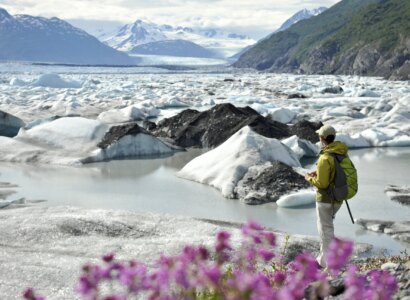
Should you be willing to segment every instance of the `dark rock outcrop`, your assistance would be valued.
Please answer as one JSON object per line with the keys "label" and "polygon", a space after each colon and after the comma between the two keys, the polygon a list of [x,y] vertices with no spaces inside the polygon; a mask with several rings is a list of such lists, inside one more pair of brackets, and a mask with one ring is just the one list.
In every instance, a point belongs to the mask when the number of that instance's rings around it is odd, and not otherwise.
{"label": "dark rock outcrop", "polygon": [[302,189],[309,188],[309,185],[304,178],[293,170],[293,168],[275,160],[272,165],[261,170],[249,171],[239,183],[235,191],[239,199],[243,199],[246,204],[254,205],[277,201],[282,196],[288,194],[293,191]]}
{"label": "dark rock outcrop", "polygon": [[338,86],[333,86],[335,87],[327,87],[323,89],[322,93],[324,94],[328,93],[333,94],[340,94],[344,92],[342,91],[344,91],[342,87]]}
{"label": "dark rock outcrop", "polygon": [[209,110],[201,112],[192,109],[188,109],[173,117],[160,121],[152,132],[157,136],[170,138],[174,140],[176,144],[182,147],[189,147],[212,148],[218,146],[224,142],[235,133],[245,126],[249,126],[257,133],[267,137],[280,139],[291,136],[287,125],[270,120],[262,116],[250,107],[238,108],[231,104],[219,104]]}
{"label": "dark rock outcrop", "polygon": [[389,185],[385,190],[385,192],[390,198],[392,200],[404,205],[409,206],[410,206],[410,186],[401,186],[401,187],[393,185]]}
{"label": "dark rock outcrop", "polygon": [[318,134],[315,132],[323,126],[323,122],[312,122],[305,120],[301,120],[303,121],[298,122],[289,128],[292,134],[292,135],[296,135],[301,138],[309,141],[313,143],[315,143],[319,142]]}
{"label": "dark rock outcrop", "polygon": [[356,224],[360,225],[364,228],[368,230],[380,233],[384,233],[390,235],[394,238],[405,243],[410,244],[410,221],[397,222],[389,221],[375,220],[361,219],[356,220]]}
{"label": "dark rock outcrop", "polygon": [[107,148],[112,144],[119,141],[121,138],[127,135],[136,135],[142,133],[149,135],[152,135],[144,129],[140,127],[137,123],[131,123],[129,124],[128,124],[116,126],[111,127],[100,142],[99,142],[97,146],[102,149],[106,149]]}
{"label": "dark rock outcrop", "polygon": [[293,93],[295,94],[290,94],[288,95],[288,99],[302,99],[309,98],[305,95],[300,93]]}
{"label": "dark rock outcrop", "polygon": [[20,129],[21,128],[25,126],[25,124],[21,119],[14,116],[6,112],[4,112],[0,110],[0,136],[13,137],[17,135]]}
{"label": "dark rock outcrop", "polygon": [[148,120],[144,120],[142,124],[142,127],[147,130],[150,131],[152,131],[156,129],[156,123]]}

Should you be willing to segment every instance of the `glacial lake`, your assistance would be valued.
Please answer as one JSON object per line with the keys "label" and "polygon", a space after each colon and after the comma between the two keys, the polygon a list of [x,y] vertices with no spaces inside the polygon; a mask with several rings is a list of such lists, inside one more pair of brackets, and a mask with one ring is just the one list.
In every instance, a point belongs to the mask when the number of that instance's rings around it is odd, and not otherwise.
{"label": "glacial lake", "polygon": [[[167,157],[152,159],[130,159],[91,164],[80,167],[63,167],[0,163],[0,182],[8,182],[18,185],[17,192],[8,199],[24,198],[31,200],[47,200],[32,205],[53,206],[76,206],[85,208],[127,210],[139,212],[148,212],[226,221],[241,222],[251,219],[278,230],[294,234],[311,235],[317,236],[315,206],[294,209],[277,207],[275,203],[256,206],[248,206],[236,200],[223,198],[218,190],[198,183],[178,178],[175,174],[191,159],[201,154],[203,150],[190,150]],[[361,218],[398,221],[409,220],[410,209],[388,199],[383,190],[388,184],[403,185],[409,184],[410,172],[410,146],[401,148],[378,148],[351,150],[349,153],[359,172],[359,194],[349,202],[354,218]],[[335,223],[336,235],[357,241],[369,243],[378,248],[385,248],[396,254],[405,249],[404,245],[383,234],[378,234],[363,230],[360,226],[351,223],[347,209],[344,205],[337,215]],[[304,162],[309,166],[313,162]]]}

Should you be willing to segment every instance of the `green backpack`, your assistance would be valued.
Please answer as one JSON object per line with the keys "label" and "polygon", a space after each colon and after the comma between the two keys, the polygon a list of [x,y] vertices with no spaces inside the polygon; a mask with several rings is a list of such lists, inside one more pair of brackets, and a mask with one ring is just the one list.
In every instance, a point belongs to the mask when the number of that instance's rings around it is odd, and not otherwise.
{"label": "green backpack", "polygon": [[350,199],[357,194],[358,188],[357,171],[353,163],[347,155],[341,155],[333,153],[328,153],[334,157],[335,165],[335,178],[334,185],[331,185],[328,189],[329,194],[331,195],[334,200],[341,201]]}

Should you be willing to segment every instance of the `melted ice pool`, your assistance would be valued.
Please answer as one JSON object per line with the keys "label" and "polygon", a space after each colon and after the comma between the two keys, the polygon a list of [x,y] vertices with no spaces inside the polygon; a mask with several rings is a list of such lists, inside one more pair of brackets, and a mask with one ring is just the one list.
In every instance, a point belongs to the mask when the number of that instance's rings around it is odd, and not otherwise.
{"label": "melted ice pool", "polygon": [[[295,209],[278,208],[275,203],[258,206],[248,206],[238,201],[224,198],[213,188],[197,183],[178,178],[174,175],[189,161],[202,153],[201,150],[191,150],[168,157],[155,159],[121,160],[92,164],[77,168],[65,167],[53,167],[0,163],[0,181],[18,184],[18,193],[8,198],[24,197],[33,200],[43,199],[47,202],[35,204],[49,206],[65,205],[89,208],[114,209],[172,214],[219,220],[242,222],[252,219],[277,230],[298,234],[317,235],[315,209],[311,207]],[[401,221],[409,219],[409,209],[389,200],[383,191],[387,184],[406,185],[410,176],[410,148],[384,148],[351,150],[350,155],[359,172],[359,194],[349,202],[355,218],[362,218]],[[378,247],[384,247],[395,253],[402,251],[405,246],[385,235],[368,232],[351,223],[346,207],[342,207],[336,218],[336,234],[357,241],[370,243]]]}

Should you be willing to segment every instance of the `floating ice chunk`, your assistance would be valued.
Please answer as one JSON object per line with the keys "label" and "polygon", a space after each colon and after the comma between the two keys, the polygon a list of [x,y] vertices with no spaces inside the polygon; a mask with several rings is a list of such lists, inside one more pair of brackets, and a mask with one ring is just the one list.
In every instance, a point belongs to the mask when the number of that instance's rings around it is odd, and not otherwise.
{"label": "floating ice chunk", "polygon": [[392,139],[381,143],[381,146],[394,147],[406,147],[410,146],[410,136],[406,135],[403,135],[395,137]]}
{"label": "floating ice chunk", "polygon": [[405,97],[401,99],[400,99],[390,111],[383,117],[381,119],[382,122],[394,123],[409,123],[410,121],[410,97]]}
{"label": "floating ice chunk", "polygon": [[24,129],[27,130],[39,125],[53,121],[62,117],[58,116],[53,116],[43,119],[38,119],[31,122],[25,125]]}
{"label": "floating ice chunk", "polygon": [[263,104],[259,103],[253,103],[253,104],[249,106],[260,114],[264,116],[267,116],[271,109],[276,109],[276,105],[275,105],[272,103]]}
{"label": "floating ice chunk", "polygon": [[267,98],[258,96],[250,95],[230,95],[227,99],[228,102],[233,103],[244,103],[248,104],[259,103],[265,103]]}
{"label": "floating ice chunk", "polygon": [[250,127],[246,126],[229,138],[226,142],[214,149],[194,159],[185,166],[178,174],[179,177],[188,179],[209,185],[221,190],[223,197],[233,198],[234,194],[234,189],[247,172],[250,167],[263,164],[269,161],[279,161],[290,166],[300,167],[299,161],[296,155],[286,146],[277,140],[264,137],[252,131]]}
{"label": "floating ice chunk", "polygon": [[311,85],[307,84],[303,84],[299,86],[298,86],[297,90],[300,91],[308,91],[313,89],[314,87]]}
{"label": "floating ice chunk", "polygon": [[159,115],[160,111],[153,106],[145,103],[140,103],[142,104],[137,104],[126,107],[122,109],[115,109],[103,112],[96,118],[101,121],[107,123],[120,123],[127,122],[144,120],[151,117],[155,117]]}
{"label": "floating ice chunk", "polygon": [[315,199],[315,192],[311,190],[303,190],[287,195],[283,196],[275,203],[280,207],[290,208],[293,207],[298,207],[310,205],[314,204],[316,200]]}
{"label": "floating ice chunk", "polygon": [[188,104],[184,102],[178,97],[170,97],[172,98],[167,98],[163,100],[160,100],[160,101],[157,105],[158,108],[174,108],[185,107],[189,107],[189,104]]}
{"label": "floating ice chunk", "polygon": [[23,139],[27,139],[46,144],[53,147],[76,150],[93,147],[102,139],[108,129],[108,126],[98,121],[79,117],[58,118],[51,122],[41,124],[28,130],[20,130],[20,131],[17,137]]}
{"label": "floating ice chunk", "polygon": [[30,84],[30,85],[38,87],[62,88],[80,88],[82,87],[82,83],[75,81],[70,81],[62,79],[58,74],[42,74],[37,80]]}
{"label": "floating ice chunk", "polygon": [[215,101],[212,99],[206,99],[202,101],[199,106],[211,106],[215,105]]}
{"label": "floating ice chunk", "polygon": [[335,139],[344,143],[349,147],[347,148],[366,148],[371,146],[371,145],[364,137],[359,134],[358,134],[351,136],[347,134],[339,133],[338,132]]}
{"label": "floating ice chunk", "polygon": [[20,199],[1,200],[0,201],[0,209],[6,208],[7,207],[13,204],[23,204],[25,203],[25,199],[24,198],[20,198]]}
{"label": "floating ice chunk", "polygon": [[376,147],[391,147],[410,146],[410,135],[403,131],[395,129],[387,128],[371,128],[355,134],[350,136],[350,135],[341,133],[336,135],[336,140],[346,143],[349,148]]}
{"label": "floating ice chunk", "polygon": [[24,121],[17,117],[6,112],[4,112],[0,110],[0,136],[4,136],[11,137],[16,136],[20,128],[25,126],[25,125]]}
{"label": "floating ice chunk", "polygon": [[325,111],[322,119],[325,120],[327,120],[334,117],[341,117],[345,116],[353,118],[363,118],[366,116],[360,112],[351,109],[351,108],[343,106],[344,107],[340,106],[341,107],[337,107],[326,109]]}
{"label": "floating ice chunk", "polygon": [[410,141],[410,137],[405,133],[401,131],[396,129],[380,128],[373,128],[369,129],[366,129],[359,134],[364,137],[372,146],[380,147],[392,145],[396,140],[396,142],[401,141],[402,147],[404,142]]}
{"label": "floating ice chunk", "polygon": [[137,124],[129,124],[111,127],[97,120],[93,120],[77,117],[70,118],[62,118],[46,123],[38,125],[28,130],[21,129],[17,137],[12,139],[0,137],[0,159],[5,161],[38,163],[66,164],[73,165],[111,159],[129,157],[137,157],[151,155],[160,155],[172,153],[179,149],[166,144],[139,127]]}
{"label": "floating ice chunk", "polygon": [[289,147],[298,157],[300,159],[303,157],[316,157],[318,156],[320,151],[318,146],[314,144],[309,141],[302,139],[301,139],[297,136],[295,135],[283,140],[281,140],[281,142]]}
{"label": "floating ice chunk", "polygon": [[286,124],[291,122],[296,116],[296,113],[293,111],[287,108],[275,108],[277,109],[273,109],[269,110],[269,114],[272,120]]}
{"label": "floating ice chunk", "polygon": [[133,105],[143,111],[144,115],[145,113],[145,118],[154,118],[159,116],[161,112],[158,108],[155,107],[151,101],[144,101]]}
{"label": "floating ice chunk", "polygon": [[161,141],[153,136],[146,134],[141,133],[136,135],[127,135],[118,140],[117,142],[104,149],[99,149],[95,151],[92,155],[83,160],[84,162],[101,161],[119,158],[131,157],[154,156],[162,155],[174,153],[175,149],[165,144]]}
{"label": "floating ice chunk", "polygon": [[375,92],[371,90],[366,89],[364,90],[358,91],[356,95],[358,97],[381,97],[381,95],[376,92]]}
{"label": "floating ice chunk", "polygon": [[22,80],[17,78],[12,78],[10,81],[10,85],[13,86],[24,86],[28,85],[28,82]]}
{"label": "floating ice chunk", "polygon": [[117,123],[135,121],[141,120],[145,119],[145,114],[141,110],[134,106],[130,106],[122,109],[114,109],[103,112],[96,118],[102,122],[109,123]]}
{"label": "floating ice chunk", "polygon": [[33,163],[38,161],[40,156],[46,152],[46,150],[37,146],[28,143],[23,141],[17,140],[16,138],[0,137],[0,158],[2,161],[15,162],[24,162],[24,163],[28,162]]}

